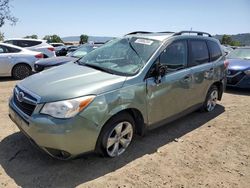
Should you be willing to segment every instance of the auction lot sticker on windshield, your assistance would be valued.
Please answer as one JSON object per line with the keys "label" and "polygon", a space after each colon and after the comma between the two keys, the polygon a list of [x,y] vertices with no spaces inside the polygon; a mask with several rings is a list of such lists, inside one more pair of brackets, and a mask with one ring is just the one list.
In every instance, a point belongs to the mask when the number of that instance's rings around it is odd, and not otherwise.
{"label": "auction lot sticker on windshield", "polygon": [[154,42],[152,40],[142,39],[138,39],[134,42],[137,43],[146,45],[150,45]]}

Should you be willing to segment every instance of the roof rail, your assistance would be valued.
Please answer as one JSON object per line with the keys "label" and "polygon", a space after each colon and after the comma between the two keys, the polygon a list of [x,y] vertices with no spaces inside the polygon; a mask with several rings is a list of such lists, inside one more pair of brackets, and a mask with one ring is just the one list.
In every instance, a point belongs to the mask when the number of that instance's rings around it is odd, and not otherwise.
{"label": "roof rail", "polygon": [[168,31],[163,31],[159,32],[156,33],[163,33],[170,34],[174,34],[176,32]]}
{"label": "roof rail", "polygon": [[135,31],[130,33],[129,33],[124,36],[128,35],[139,34],[149,34],[153,32],[143,31]]}
{"label": "roof rail", "polygon": [[212,37],[212,35],[208,33],[199,31],[182,31],[174,33],[173,37],[174,36],[181,35],[185,33],[190,33],[188,34],[192,33],[196,34],[200,36],[208,35],[206,36],[211,37]]}

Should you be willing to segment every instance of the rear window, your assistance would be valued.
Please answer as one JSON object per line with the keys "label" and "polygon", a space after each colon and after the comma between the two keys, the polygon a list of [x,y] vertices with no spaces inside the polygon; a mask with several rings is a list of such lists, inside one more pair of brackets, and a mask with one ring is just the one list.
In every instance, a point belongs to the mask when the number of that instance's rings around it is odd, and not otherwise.
{"label": "rear window", "polygon": [[222,56],[222,54],[221,50],[219,46],[216,42],[211,41],[207,41],[208,46],[210,54],[210,61],[214,61],[218,59]]}
{"label": "rear window", "polygon": [[209,54],[207,46],[205,41],[199,40],[192,40],[194,41],[190,41],[191,53],[191,58],[190,65],[193,66],[209,62]]}
{"label": "rear window", "polygon": [[41,41],[37,41],[23,40],[17,40],[15,45],[22,47],[30,47],[38,45],[42,43]]}

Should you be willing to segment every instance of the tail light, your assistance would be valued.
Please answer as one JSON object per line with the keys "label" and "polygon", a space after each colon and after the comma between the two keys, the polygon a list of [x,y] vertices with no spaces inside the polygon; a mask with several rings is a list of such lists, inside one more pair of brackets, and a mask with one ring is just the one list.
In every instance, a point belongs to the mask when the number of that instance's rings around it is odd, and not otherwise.
{"label": "tail light", "polygon": [[229,61],[225,60],[224,63],[224,67],[227,68],[228,68],[229,64]]}
{"label": "tail light", "polygon": [[42,55],[41,53],[34,56],[37,58],[43,58],[44,57],[43,54]]}
{"label": "tail light", "polygon": [[56,50],[52,47],[48,47],[50,48],[46,48],[51,51],[55,51]]}

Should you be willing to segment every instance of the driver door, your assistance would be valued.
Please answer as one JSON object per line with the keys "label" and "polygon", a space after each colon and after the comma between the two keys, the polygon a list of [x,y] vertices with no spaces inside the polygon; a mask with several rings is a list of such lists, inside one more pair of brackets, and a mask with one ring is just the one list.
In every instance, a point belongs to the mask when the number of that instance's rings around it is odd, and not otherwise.
{"label": "driver door", "polygon": [[[159,83],[156,82],[155,76],[149,76],[146,81],[147,87],[147,95],[148,123],[153,124],[164,120],[181,112],[190,107],[190,103],[189,99],[191,94],[191,85],[192,81],[191,72],[189,68],[187,68],[188,51],[187,44],[187,40],[180,40],[172,43],[163,51],[158,59],[158,63],[166,65],[167,69],[166,74],[162,76]],[[152,69],[155,67],[153,65]]]}

